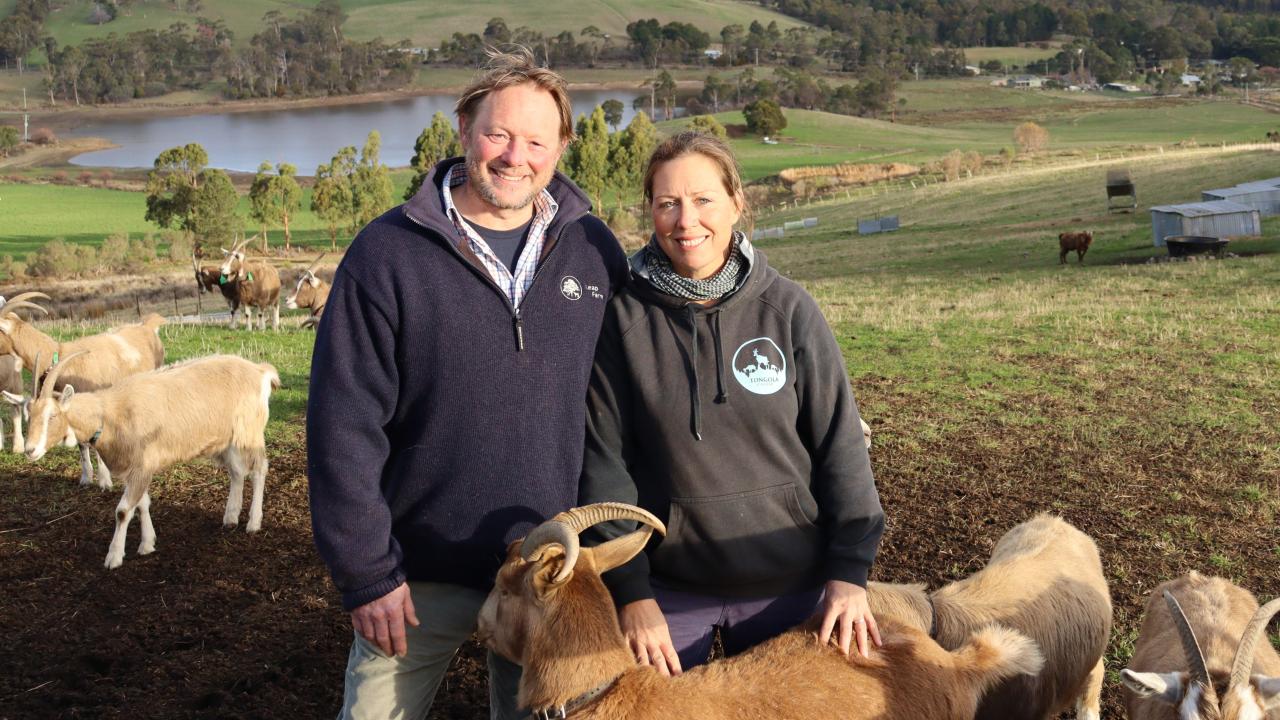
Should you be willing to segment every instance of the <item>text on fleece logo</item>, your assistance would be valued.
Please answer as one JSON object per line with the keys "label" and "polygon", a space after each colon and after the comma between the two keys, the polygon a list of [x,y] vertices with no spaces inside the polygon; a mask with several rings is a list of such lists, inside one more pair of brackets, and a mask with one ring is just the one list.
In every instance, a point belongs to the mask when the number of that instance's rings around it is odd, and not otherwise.
{"label": "text on fleece logo", "polygon": [[764,395],[773,394],[782,388],[786,382],[786,358],[780,348],[771,338],[763,337],[750,340],[742,344],[735,353],[732,362],[734,376],[743,387],[752,393]]}

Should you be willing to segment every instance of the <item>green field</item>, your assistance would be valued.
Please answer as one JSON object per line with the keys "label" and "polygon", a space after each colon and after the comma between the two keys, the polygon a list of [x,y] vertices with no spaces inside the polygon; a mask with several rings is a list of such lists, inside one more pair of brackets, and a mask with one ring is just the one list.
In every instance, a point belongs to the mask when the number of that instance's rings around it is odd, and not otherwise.
{"label": "green field", "polygon": [[[781,28],[800,26],[802,22],[767,10],[754,3],[737,0],[659,0],[653,3],[636,0],[572,0],[556,3],[514,3],[496,0],[471,1],[451,0],[383,2],[379,0],[345,0],[341,3],[348,17],[343,34],[356,41],[380,37],[387,41],[409,40],[414,46],[433,48],[457,32],[480,34],[491,17],[503,17],[511,30],[524,25],[551,36],[567,29],[576,34],[590,24],[611,35],[614,43],[626,43],[626,26],[629,22],[652,17],[664,22],[677,21],[690,22],[717,37],[721,27],[735,22],[747,26],[755,19],[766,25],[775,20]],[[92,0],[73,0],[51,15],[44,30],[64,46],[113,32],[119,35],[146,29],[162,30],[177,22],[193,23],[196,15],[175,9],[168,1],[141,0],[125,7],[115,21],[100,26],[88,23],[93,4]],[[272,9],[289,16],[314,6],[315,0],[292,2],[281,0],[207,0],[197,15],[223,21],[234,34],[234,43],[244,45],[262,29],[262,16]],[[3,6],[13,0],[0,0],[0,18],[6,13]]]}

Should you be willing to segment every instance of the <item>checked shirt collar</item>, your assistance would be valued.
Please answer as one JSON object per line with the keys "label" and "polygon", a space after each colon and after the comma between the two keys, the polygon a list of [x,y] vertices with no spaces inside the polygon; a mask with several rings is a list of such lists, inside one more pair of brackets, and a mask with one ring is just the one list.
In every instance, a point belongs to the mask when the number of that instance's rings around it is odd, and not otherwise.
{"label": "checked shirt collar", "polygon": [[453,222],[459,233],[460,238],[466,240],[492,279],[507,296],[513,307],[518,308],[533,280],[538,262],[544,246],[546,231],[556,216],[559,207],[548,190],[544,188],[533,200],[534,215],[525,244],[516,263],[514,272],[510,271],[475,230],[467,223],[453,202],[451,190],[467,181],[467,172],[464,164],[456,164],[447,171],[442,183],[442,199],[446,213]]}

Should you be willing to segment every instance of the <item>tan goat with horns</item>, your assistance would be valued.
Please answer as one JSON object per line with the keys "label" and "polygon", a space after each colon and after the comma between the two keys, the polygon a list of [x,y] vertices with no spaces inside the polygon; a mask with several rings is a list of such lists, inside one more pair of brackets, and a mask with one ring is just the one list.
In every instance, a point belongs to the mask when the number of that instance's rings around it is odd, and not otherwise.
{"label": "tan goat with horns", "polygon": [[[61,369],[58,377],[61,384],[73,384],[83,391],[102,390],[131,375],[156,369],[164,364],[164,349],[158,334],[158,328],[166,323],[165,318],[153,313],[145,317],[141,323],[122,326],[106,332],[65,342],[55,340],[12,312],[23,307],[47,313],[46,308],[29,301],[36,298],[49,299],[44,293],[31,291],[19,294],[0,306],[0,343],[8,342],[12,353],[20,358],[34,378],[38,378],[55,366]],[[80,485],[93,485],[94,475],[90,456],[91,446],[86,443],[80,446],[81,462]],[[109,464],[104,464],[102,455],[98,453],[98,487],[111,490],[112,482]],[[15,394],[4,396],[8,402],[22,406],[38,393],[34,392],[30,398],[22,398],[20,388]],[[93,357],[71,357],[91,351]],[[53,390],[62,390],[60,383]]]}
{"label": "tan goat with horns", "polygon": [[1126,710],[1132,720],[1280,720],[1280,656],[1266,638],[1266,625],[1280,610],[1280,597],[1259,608],[1254,595],[1222,578],[1208,577],[1193,572],[1157,587],[1149,600],[1136,647],[1128,667],[1121,672]]}
{"label": "tan goat with horns", "polygon": [[[562,512],[510,546],[508,556],[479,615],[479,634],[494,651],[523,666],[518,703],[532,709],[534,718],[572,718],[576,720],[632,720],[687,717],[702,720],[737,720],[754,715],[775,720],[808,720],[837,714],[845,720],[969,720],[983,691],[1002,678],[1039,671],[1042,659],[1035,644],[1019,633],[995,625],[976,633],[960,651],[946,652],[923,633],[888,620],[880,625],[884,644],[868,660],[856,654],[846,658],[834,646],[819,646],[812,634],[793,629],[738,656],[701,666],[674,678],[660,676],[652,667],[637,665],[620,630],[614,605],[599,575],[622,564],[642,550],[654,530],[666,532],[660,520],[642,509],[617,503],[602,503]],[[578,534],[597,523],[616,520],[635,520],[645,527],[595,547],[579,548]]]}
{"label": "tan goat with horns", "polygon": [[260,329],[265,330],[267,309],[272,310],[272,330],[279,330],[279,298],[281,287],[279,274],[275,267],[266,262],[246,260],[245,248],[253,238],[247,238],[236,244],[231,251],[222,250],[226,256],[220,268],[220,283],[236,285],[236,299],[232,308],[231,329],[236,327],[238,310],[243,310],[246,318],[246,329],[252,329],[253,322],[252,313],[254,308],[258,308]]}
{"label": "tan goat with horns", "polygon": [[203,457],[218,459],[230,475],[230,490],[223,519],[224,526],[234,527],[240,518],[245,474],[251,475],[253,483],[252,500],[246,530],[253,533],[260,529],[265,478],[268,467],[264,435],[271,391],[280,386],[277,371],[269,364],[256,364],[237,356],[217,355],[183,362],[127,378],[104,390],[79,394],[71,384],[64,385],[60,397],[53,392],[66,365],[55,366],[30,408],[31,423],[25,452],[30,460],[39,461],[50,447],[60,442],[73,445],[78,439],[93,443],[124,481],[124,493],[116,509],[116,527],[104,565],[108,570],[122,565],[127,530],[136,509],[140,511],[142,527],[138,555],[154,552],[155,534],[149,511],[149,485],[153,474],[180,462]]}
{"label": "tan goat with horns", "polygon": [[306,308],[311,311],[309,317],[304,320],[301,326],[305,328],[316,328],[320,320],[330,292],[330,286],[323,280],[316,276],[315,272],[324,256],[322,253],[303,273],[298,279],[293,292],[286,300],[286,307],[290,309]]}

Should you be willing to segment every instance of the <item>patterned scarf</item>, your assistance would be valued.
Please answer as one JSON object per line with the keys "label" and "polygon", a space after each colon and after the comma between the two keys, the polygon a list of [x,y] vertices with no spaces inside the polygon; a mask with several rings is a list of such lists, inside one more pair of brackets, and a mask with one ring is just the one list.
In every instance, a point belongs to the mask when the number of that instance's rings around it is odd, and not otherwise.
{"label": "patterned scarf", "polygon": [[732,235],[730,255],[724,266],[712,277],[700,280],[686,277],[677,273],[654,237],[645,248],[644,266],[650,281],[657,290],[672,296],[697,301],[714,300],[725,296],[737,289],[744,275],[745,264],[738,245],[745,236],[736,230]]}

